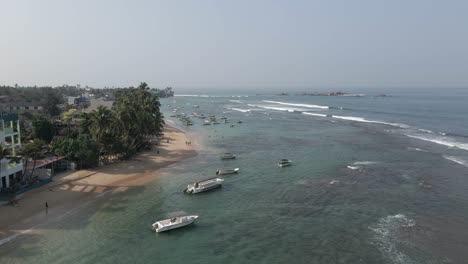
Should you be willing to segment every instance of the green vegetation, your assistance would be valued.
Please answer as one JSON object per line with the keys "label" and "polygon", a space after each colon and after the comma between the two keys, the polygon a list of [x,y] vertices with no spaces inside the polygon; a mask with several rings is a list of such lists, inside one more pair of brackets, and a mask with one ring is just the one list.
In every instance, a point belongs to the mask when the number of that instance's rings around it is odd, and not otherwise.
{"label": "green vegetation", "polygon": [[81,116],[79,135],[71,133],[63,139],[53,143],[53,149],[57,154],[67,156],[69,159],[77,161],[80,167],[89,167],[95,165],[99,159],[105,162],[117,158],[126,158],[133,155],[147,146],[152,138],[161,135],[164,123],[163,117],[160,111],[160,105],[159,98],[151,93],[147,83],[141,83],[139,87],[120,89],[114,92],[115,101],[111,109],[101,106],[89,113],[82,113]]}
{"label": "green vegetation", "polygon": [[[28,162],[29,159],[33,159],[33,166],[30,175],[33,175],[36,165],[36,161],[43,156],[43,149],[45,145],[45,142],[41,140],[35,140],[31,142],[24,145],[22,149],[21,154],[25,159],[26,160],[25,164],[25,168],[27,168]],[[25,174],[26,172],[28,170],[25,170]],[[26,176],[28,175],[23,175]]]}
{"label": "green vegetation", "polygon": [[50,143],[53,138],[55,134],[55,129],[54,124],[44,117],[42,116],[41,116],[37,118],[32,122],[33,128],[33,134],[34,138],[40,139],[46,142],[46,143]]}
{"label": "green vegetation", "polygon": [[152,94],[157,96],[161,98],[165,98],[172,97],[174,96],[174,92],[172,91],[172,87],[166,87],[166,88],[162,90],[153,88],[154,89],[150,89],[150,91]]}
{"label": "green vegetation", "polygon": [[[25,167],[30,159],[34,162],[32,171],[27,173],[26,178],[34,172],[36,160],[42,157],[50,144],[52,152],[75,162],[79,168],[86,168],[96,166],[99,161],[106,162],[115,159],[124,159],[129,157],[148,146],[152,138],[161,135],[164,123],[163,117],[160,111],[159,97],[171,97],[174,93],[171,87],[162,89],[149,88],[146,83],[142,83],[137,87],[96,89],[87,87],[83,88],[65,85],[58,87],[22,87],[0,86],[0,105],[3,111],[10,111],[10,107],[21,106],[35,107],[42,106],[42,111],[22,111],[21,116],[22,140],[26,142],[23,146],[19,157],[25,157]],[[77,112],[82,110],[85,106],[80,106],[79,110],[73,108],[69,109],[64,99],[68,96],[84,96],[114,100],[113,106],[109,108],[101,106],[89,113],[82,112],[77,116]],[[0,157],[9,155],[7,148],[0,146]],[[63,122],[57,121],[59,116]]]}
{"label": "green vegetation", "polygon": [[84,134],[81,134],[76,136],[70,136],[58,141],[53,143],[52,147],[57,154],[67,157],[67,159],[72,160],[77,162],[78,168],[87,168],[92,167],[97,165],[99,160],[99,148],[96,142],[88,135]]}

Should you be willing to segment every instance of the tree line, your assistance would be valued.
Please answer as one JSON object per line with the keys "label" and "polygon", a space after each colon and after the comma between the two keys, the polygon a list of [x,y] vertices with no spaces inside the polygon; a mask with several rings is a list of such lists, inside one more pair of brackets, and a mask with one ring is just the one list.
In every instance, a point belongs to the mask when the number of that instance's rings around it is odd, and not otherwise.
{"label": "tree line", "polygon": [[52,143],[52,149],[56,154],[66,156],[68,159],[76,161],[79,167],[91,167],[96,165],[99,161],[106,162],[113,159],[124,159],[130,157],[150,144],[151,139],[162,134],[164,122],[163,116],[160,110],[160,106],[159,97],[150,92],[150,89],[146,83],[141,83],[138,87],[121,89],[114,91],[115,100],[111,108],[101,106],[89,113],[81,113],[79,125],[79,130],[75,130],[69,131],[65,137]]}

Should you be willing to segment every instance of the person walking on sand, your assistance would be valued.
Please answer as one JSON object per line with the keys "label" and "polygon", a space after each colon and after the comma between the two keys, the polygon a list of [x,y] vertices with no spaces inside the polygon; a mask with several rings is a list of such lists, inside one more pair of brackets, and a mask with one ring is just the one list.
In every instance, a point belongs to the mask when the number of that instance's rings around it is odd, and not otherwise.
{"label": "person walking on sand", "polygon": [[48,203],[46,200],[45,205],[46,213],[48,213],[48,206],[49,208]]}

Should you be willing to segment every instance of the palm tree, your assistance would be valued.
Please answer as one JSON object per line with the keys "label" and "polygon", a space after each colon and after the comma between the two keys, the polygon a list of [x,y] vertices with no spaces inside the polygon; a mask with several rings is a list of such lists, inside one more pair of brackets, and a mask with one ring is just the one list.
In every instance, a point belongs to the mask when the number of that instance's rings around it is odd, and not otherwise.
{"label": "palm tree", "polygon": [[100,147],[100,152],[105,153],[107,148],[105,146],[109,143],[107,139],[112,136],[113,128],[113,124],[114,122],[112,112],[111,110],[104,106],[99,106],[97,109],[92,111],[88,116],[86,120],[88,127],[88,129],[92,137],[97,143]]}
{"label": "palm tree", "polygon": [[21,152],[26,161],[25,164],[25,171],[23,175],[23,178],[26,174],[28,161],[31,157],[33,160],[33,167],[31,171],[30,178],[33,174],[36,166],[37,159],[39,159],[42,155],[42,150],[45,144],[44,141],[40,140],[35,140],[35,141],[25,144]]}

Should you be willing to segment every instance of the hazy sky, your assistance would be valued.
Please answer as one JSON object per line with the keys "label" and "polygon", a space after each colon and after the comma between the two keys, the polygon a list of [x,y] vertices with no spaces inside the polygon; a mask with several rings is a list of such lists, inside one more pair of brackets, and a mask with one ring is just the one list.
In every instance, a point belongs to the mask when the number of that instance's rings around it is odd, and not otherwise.
{"label": "hazy sky", "polygon": [[324,87],[388,87],[392,86],[419,87],[445,87],[449,86],[468,87],[468,1],[394,0],[290,1],[222,0],[163,1],[69,0],[0,0],[0,84],[41,85],[81,84],[98,87],[107,86],[134,85],[146,80],[151,86],[198,87]]}

